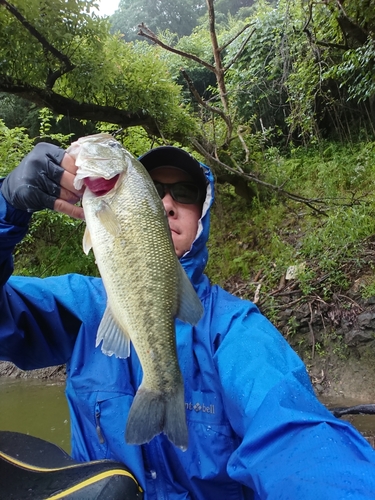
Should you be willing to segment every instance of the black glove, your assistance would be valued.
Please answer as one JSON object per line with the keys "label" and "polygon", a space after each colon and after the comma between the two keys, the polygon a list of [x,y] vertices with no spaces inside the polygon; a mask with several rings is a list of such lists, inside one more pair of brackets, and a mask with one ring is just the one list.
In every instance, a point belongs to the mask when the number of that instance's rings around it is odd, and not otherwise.
{"label": "black glove", "polygon": [[55,200],[59,198],[61,189],[60,182],[64,170],[60,165],[65,153],[64,150],[54,145],[46,143],[39,143],[34,148],[10,174],[5,178],[1,187],[1,191],[6,201],[15,208],[29,212],[33,212],[48,208],[53,209]]}

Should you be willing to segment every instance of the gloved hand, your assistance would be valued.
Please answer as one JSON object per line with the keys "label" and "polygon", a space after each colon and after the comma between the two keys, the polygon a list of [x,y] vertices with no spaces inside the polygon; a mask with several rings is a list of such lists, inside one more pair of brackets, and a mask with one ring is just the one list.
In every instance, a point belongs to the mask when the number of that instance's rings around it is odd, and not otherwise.
{"label": "gloved hand", "polygon": [[65,153],[64,150],[54,145],[46,143],[39,143],[4,180],[0,190],[7,202],[15,208],[29,212],[33,212],[48,208],[53,209],[56,199],[60,197],[61,189],[60,183],[64,170],[60,165]]}

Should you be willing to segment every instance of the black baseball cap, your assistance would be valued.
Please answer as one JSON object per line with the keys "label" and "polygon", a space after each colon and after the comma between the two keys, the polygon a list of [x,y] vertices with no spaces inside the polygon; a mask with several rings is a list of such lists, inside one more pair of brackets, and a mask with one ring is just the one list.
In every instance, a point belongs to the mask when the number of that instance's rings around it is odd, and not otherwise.
{"label": "black baseball cap", "polygon": [[161,146],[150,150],[140,157],[138,158],[148,172],[160,167],[168,166],[175,167],[184,171],[191,176],[193,182],[197,184],[204,196],[206,192],[207,182],[203,169],[198,161],[191,155],[182,149],[172,146]]}

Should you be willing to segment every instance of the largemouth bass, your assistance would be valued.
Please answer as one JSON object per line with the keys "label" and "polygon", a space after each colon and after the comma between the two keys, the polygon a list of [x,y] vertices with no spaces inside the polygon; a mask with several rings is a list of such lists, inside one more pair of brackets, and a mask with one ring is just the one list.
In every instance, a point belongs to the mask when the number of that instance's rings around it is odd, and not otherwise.
{"label": "largemouth bass", "polygon": [[83,241],[84,252],[88,253],[92,247],[107,295],[107,307],[97,332],[96,347],[101,343],[101,349],[105,354],[125,358],[129,356],[131,340],[139,358],[143,371],[143,380],[134,398],[127,420],[125,438],[128,444],[141,444],[149,441],[156,435],[162,432],[177,446],[185,450],[188,444],[188,435],[185,412],[183,381],[177,358],[174,322],[175,317],[195,325],[203,315],[203,307],[176,255],[163,205],[152,180],[143,165],[137,160],[110,135],[105,133],[81,138],[67,150],[75,158],[78,169],[75,182],[77,188],[86,185],[82,201],[87,225]]}

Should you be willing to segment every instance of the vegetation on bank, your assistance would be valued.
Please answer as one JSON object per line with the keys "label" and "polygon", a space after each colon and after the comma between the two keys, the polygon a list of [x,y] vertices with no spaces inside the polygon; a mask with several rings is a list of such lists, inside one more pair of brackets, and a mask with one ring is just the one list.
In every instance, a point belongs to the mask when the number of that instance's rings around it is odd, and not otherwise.
{"label": "vegetation on bank", "polygon": [[[375,158],[375,143],[372,139],[347,145],[325,141],[316,146],[298,149],[284,157],[274,151],[266,151],[262,171],[267,173],[267,180],[273,184],[278,183],[309,200],[319,201],[319,209],[313,209],[307,204],[289,199],[281,194],[262,191],[247,199],[235,196],[232,186],[218,184],[217,189],[217,199],[212,221],[213,235],[210,241],[211,258],[208,271],[212,279],[223,284],[233,276],[247,281],[246,296],[254,297],[261,284],[260,302],[264,302],[269,294],[284,286],[283,282],[290,267],[291,281],[306,296],[316,292],[324,300],[329,300],[333,293],[346,291],[351,284],[353,273],[365,268],[372,269],[372,240],[375,236],[374,162]],[[363,297],[370,296],[375,290],[375,276],[361,290]]]}

